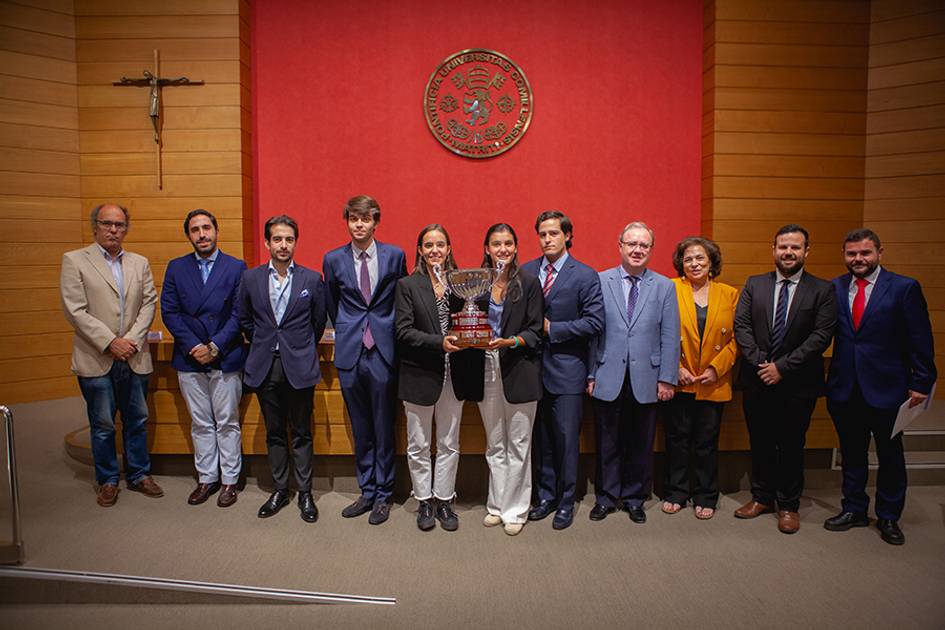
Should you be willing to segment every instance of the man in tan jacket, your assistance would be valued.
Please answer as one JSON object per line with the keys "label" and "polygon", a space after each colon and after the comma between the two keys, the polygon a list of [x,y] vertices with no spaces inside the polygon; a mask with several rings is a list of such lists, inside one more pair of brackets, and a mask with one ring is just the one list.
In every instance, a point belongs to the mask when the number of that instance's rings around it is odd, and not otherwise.
{"label": "man in tan jacket", "polygon": [[120,473],[115,445],[115,413],[121,411],[125,475],[128,488],[154,498],[163,496],[163,491],[151,478],[146,426],[148,411],[146,400],[149,376],[153,370],[151,356],[147,346],[147,332],[154,318],[157,297],[148,260],[139,255],[123,251],[122,243],[129,229],[130,217],[126,208],[113,204],[102,204],[91,212],[91,222],[95,242],[87,247],[65,253],[62,262],[60,288],[65,317],[76,332],[73,338],[72,371],[76,374],[87,408],[91,431],[91,445],[98,487],[97,503],[105,508],[116,503]]}

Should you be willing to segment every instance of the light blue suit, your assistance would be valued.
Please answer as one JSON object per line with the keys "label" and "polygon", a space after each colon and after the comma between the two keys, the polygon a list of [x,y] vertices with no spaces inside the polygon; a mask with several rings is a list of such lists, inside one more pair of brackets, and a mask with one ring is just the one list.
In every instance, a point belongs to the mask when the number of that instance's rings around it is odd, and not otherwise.
{"label": "light blue suit", "polygon": [[637,402],[644,404],[657,402],[657,380],[672,384],[677,384],[680,353],[680,328],[678,304],[673,283],[667,277],[646,269],[641,280],[632,322],[627,322],[627,311],[623,288],[625,271],[619,266],[599,273],[605,308],[604,330],[592,345],[592,357],[596,355],[596,361],[592,361],[590,377],[595,379],[593,398],[604,401],[613,401],[618,397],[628,372],[633,395]]}
{"label": "light blue suit", "polygon": [[596,502],[606,507],[614,507],[619,501],[628,507],[639,507],[649,495],[652,476],[652,451],[657,415],[658,380],[673,385],[677,384],[680,354],[680,327],[678,303],[673,281],[647,268],[639,278],[637,301],[630,321],[627,316],[627,301],[624,290],[626,272],[619,266],[600,273],[605,313],[604,331],[591,345],[592,366],[588,379],[595,380],[592,396],[596,421],[597,461]]}

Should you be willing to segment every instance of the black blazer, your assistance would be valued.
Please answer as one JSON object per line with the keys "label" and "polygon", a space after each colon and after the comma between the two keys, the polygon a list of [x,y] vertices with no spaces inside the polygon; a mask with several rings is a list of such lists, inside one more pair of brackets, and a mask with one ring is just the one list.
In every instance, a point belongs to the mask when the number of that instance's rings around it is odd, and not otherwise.
{"label": "black blazer", "polygon": [[[509,403],[517,404],[540,400],[543,393],[541,373],[544,305],[542,290],[536,277],[520,269],[518,274],[521,284],[521,292],[510,291],[503,308],[501,327],[503,337],[520,336],[525,343],[516,348],[502,348],[499,353],[505,397]],[[476,389],[471,400],[482,401],[484,393],[484,351],[476,349],[472,354],[470,387]],[[489,295],[479,301],[479,308],[488,312]]]}
{"label": "black blazer", "polygon": [[[416,272],[397,281],[395,295],[395,323],[399,372],[398,385],[398,398],[414,404],[429,406],[435,404],[441,394],[445,371],[443,341],[433,288],[429,276]],[[467,349],[450,354],[451,377],[454,393],[459,400],[475,399],[476,388],[470,388],[471,369],[475,369],[475,363],[470,361],[475,350]],[[457,312],[462,309],[463,299],[450,295],[450,313]],[[479,380],[482,381],[482,365],[480,361],[479,366]],[[482,387],[480,381],[478,401],[482,399]]]}
{"label": "black blazer", "polygon": [[[837,316],[836,301],[831,283],[804,272],[799,282],[787,316],[785,337],[781,347],[772,358],[783,380],[776,386],[796,395],[815,397],[823,395],[825,386],[823,354],[830,344]],[[758,365],[769,359],[776,273],[770,273],[749,277],[742,291],[735,314],[734,327],[736,339],[743,356],[738,383],[745,389],[762,389],[767,387],[757,375]]]}

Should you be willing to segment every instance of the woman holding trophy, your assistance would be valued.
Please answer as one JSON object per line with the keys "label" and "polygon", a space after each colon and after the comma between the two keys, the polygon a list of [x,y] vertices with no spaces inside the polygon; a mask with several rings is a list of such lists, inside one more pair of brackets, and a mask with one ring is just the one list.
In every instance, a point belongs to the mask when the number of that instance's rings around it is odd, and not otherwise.
{"label": "woman holding trophy", "polygon": [[[459,522],[453,507],[456,474],[459,461],[459,438],[463,399],[480,397],[469,393],[470,376],[463,372],[463,355],[469,358],[471,351],[460,352],[456,337],[449,334],[450,314],[460,309],[464,303],[447,289],[446,273],[456,268],[447,230],[437,223],[423,227],[418,236],[415,267],[412,274],[399,280],[396,289],[396,332],[399,362],[398,397],[404,401],[407,427],[407,458],[414,496],[419,502],[417,525],[423,532],[432,529],[438,520],[445,531],[456,531]],[[436,420],[436,467],[431,463],[430,446],[434,416]]]}
{"label": "woman holding trophy", "polygon": [[531,496],[531,437],[537,402],[543,393],[540,375],[543,314],[544,310],[542,292],[537,279],[519,269],[517,258],[517,237],[511,226],[499,223],[490,227],[485,236],[483,267],[494,269],[495,273],[488,299],[482,297],[481,306],[486,307],[492,338],[482,352],[476,352],[476,357],[482,361],[477,372],[477,384],[483,394],[479,407],[486,433],[486,458],[490,472],[487,509],[484,525],[488,527],[504,524],[504,533],[514,536],[521,532],[527,519]]}

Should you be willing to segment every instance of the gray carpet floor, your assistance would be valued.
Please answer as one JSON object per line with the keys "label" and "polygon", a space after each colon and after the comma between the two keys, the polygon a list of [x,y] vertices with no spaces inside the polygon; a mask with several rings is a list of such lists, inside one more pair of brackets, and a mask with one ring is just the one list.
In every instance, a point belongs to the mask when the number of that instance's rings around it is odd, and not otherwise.
{"label": "gray carpet floor", "polygon": [[[157,476],[167,495],[156,500],[123,490],[115,507],[105,510],[95,504],[91,469],[65,454],[62,436],[84,423],[84,411],[77,399],[14,406],[27,566],[118,573],[398,598],[395,606],[285,604],[210,595],[0,578],[0,628],[228,628],[311,627],[582,628],[586,627],[701,628],[782,627],[845,628],[864,623],[870,627],[945,628],[945,487],[912,486],[902,525],[908,544],[899,548],[884,544],[873,526],[836,534],[823,530],[822,521],[839,510],[839,490],[810,490],[801,505],[802,528],[794,537],[778,533],[773,515],[740,522],[730,513],[749,496],[745,491],[723,496],[719,515],[707,522],[697,521],[690,509],[671,516],[661,513],[656,499],[647,503],[648,523],[636,526],[621,512],[595,524],[587,519],[594,495],[585,496],[572,529],[553,532],[550,520],[529,524],[517,538],[483,527],[481,497],[460,497],[458,511],[462,523],[458,532],[416,530],[413,499],[397,503],[387,524],[372,528],[365,519],[343,520],[339,511],[356,496],[349,492],[318,492],[320,519],[315,525],[302,522],[294,505],[265,521],[254,515],[268,493],[251,477],[235,506],[221,511],[212,501],[194,508],[185,504],[194,480],[185,474]],[[5,527],[9,512],[0,510],[0,527]]]}

